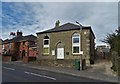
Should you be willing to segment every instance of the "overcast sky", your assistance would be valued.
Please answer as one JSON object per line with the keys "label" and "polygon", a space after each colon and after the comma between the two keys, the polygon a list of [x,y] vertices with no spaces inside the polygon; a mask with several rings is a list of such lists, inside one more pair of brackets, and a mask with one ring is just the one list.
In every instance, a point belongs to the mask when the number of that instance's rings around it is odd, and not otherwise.
{"label": "overcast sky", "polygon": [[70,22],[76,24],[75,21],[77,21],[83,25],[83,26],[87,26],[87,25],[91,26],[96,37],[96,39],[95,41],[97,45],[102,44],[104,44],[99,41],[104,39],[107,33],[111,33],[114,32],[115,29],[117,29],[118,23],[118,3],[116,2],[3,2],[2,5],[2,14],[1,13],[0,15],[2,15],[2,40],[3,39],[9,38],[9,33],[11,32],[15,32],[18,30],[22,30],[23,34],[23,35],[27,35],[31,34],[36,35],[36,31],[37,32],[48,29],[53,28],[55,25],[56,20],[60,20],[60,25]]}

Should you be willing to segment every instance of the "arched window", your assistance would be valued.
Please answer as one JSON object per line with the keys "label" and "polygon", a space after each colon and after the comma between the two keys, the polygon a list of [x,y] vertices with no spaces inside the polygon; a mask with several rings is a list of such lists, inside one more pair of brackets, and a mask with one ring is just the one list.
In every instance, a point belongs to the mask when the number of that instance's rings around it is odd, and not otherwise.
{"label": "arched window", "polygon": [[80,52],[80,34],[78,33],[74,33],[72,36],[72,53],[75,54],[79,54]]}
{"label": "arched window", "polygon": [[49,45],[50,41],[48,36],[45,36],[43,40],[43,54],[49,54]]}

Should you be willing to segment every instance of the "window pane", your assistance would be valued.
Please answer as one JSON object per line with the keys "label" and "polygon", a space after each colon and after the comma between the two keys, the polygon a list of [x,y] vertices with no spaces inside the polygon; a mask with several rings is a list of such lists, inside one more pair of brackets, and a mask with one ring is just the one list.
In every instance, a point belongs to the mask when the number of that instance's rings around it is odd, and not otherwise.
{"label": "window pane", "polygon": [[44,45],[48,45],[49,44],[49,40],[44,40]]}
{"label": "window pane", "polygon": [[47,36],[45,36],[44,39],[49,39],[49,37]]}
{"label": "window pane", "polygon": [[43,54],[48,54],[49,52],[49,48],[44,48],[43,52],[45,53]]}
{"label": "window pane", "polygon": [[79,43],[79,38],[73,38],[73,43]]}
{"label": "window pane", "polygon": [[79,34],[74,34],[73,37],[79,37]]}
{"label": "window pane", "polygon": [[73,47],[73,53],[79,53],[79,47]]}

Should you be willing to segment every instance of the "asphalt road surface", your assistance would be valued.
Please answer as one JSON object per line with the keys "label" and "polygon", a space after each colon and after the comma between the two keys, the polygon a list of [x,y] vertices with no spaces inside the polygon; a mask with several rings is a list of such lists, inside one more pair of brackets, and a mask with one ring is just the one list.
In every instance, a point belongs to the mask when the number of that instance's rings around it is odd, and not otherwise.
{"label": "asphalt road surface", "polygon": [[73,76],[64,74],[56,73],[48,71],[40,70],[26,67],[17,65],[3,63],[2,68],[2,82],[103,82],[99,80],[97,80],[86,78]]}

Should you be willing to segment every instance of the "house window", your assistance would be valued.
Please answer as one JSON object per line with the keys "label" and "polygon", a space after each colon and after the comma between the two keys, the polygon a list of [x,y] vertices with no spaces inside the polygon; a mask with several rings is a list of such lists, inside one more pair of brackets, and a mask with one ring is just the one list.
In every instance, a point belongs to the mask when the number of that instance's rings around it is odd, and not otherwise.
{"label": "house window", "polygon": [[10,49],[11,47],[11,43],[10,42],[8,46],[9,46]]}
{"label": "house window", "polygon": [[73,53],[79,53],[79,46],[73,46]]}
{"label": "house window", "polygon": [[25,41],[23,41],[23,45],[25,45]]}
{"label": "house window", "polygon": [[48,47],[44,47],[44,54],[49,54],[49,48]]}
{"label": "house window", "polygon": [[73,43],[79,43],[79,38],[73,38]]}
{"label": "house window", "polygon": [[43,42],[43,54],[46,54],[44,55],[49,54],[49,45],[50,41],[49,43],[49,37],[47,36],[45,36]]}
{"label": "house window", "polygon": [[5,45],[4,47],[4,43],[2,46],[2,49],[4,49]]}
{"label": "house window", "polygon": [[72,53],[75,54],[79,54],[80,52],[80,34],[76,33],[72,35]]}
{"label": "house window", "polygon": [[44,45],[49,45],[49,39],[44,39]]}

